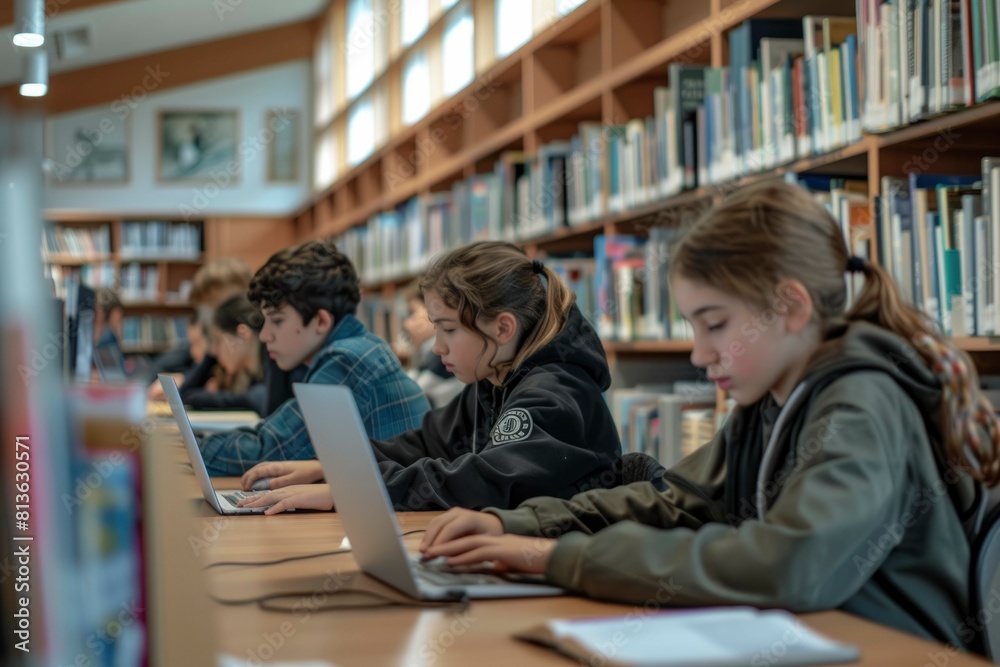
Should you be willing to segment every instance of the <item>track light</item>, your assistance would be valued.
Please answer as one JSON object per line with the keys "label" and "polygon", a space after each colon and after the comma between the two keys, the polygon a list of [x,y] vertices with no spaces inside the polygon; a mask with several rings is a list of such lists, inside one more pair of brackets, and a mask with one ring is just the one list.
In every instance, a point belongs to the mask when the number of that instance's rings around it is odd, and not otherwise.
{"label": "track light", "polygon": [[45,16],[43,0],[16,0],[15,15],[15,32],[13,38],[13,45],[23,47],[38,47],[44,43],[44,30]]}
{"label": "track light", "polygon": [[40,97],[46,95],[48,86],[47,53],[44,48],[23,49],[23,75],[20,90],[20,95],[28,97]]}

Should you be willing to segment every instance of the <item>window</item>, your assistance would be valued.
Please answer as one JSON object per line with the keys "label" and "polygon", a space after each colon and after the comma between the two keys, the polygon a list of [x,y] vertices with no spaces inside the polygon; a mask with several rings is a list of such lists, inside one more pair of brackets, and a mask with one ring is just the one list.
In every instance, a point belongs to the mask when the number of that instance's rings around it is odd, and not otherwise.
{"label": "window", "polygon": [[375,111],[371,99],[364,99],[356,104],[349,113],[347,124],[347,156],[348,164],[353,166],[361,162],[373,152],[375,144]]}
{"label": "window", "polygon": [[440,0],[440,6],[442,11],[446,10],[455,4],[458,0]]}
{"label": "window", "polygon": [[587,0],[557,0],[557,10],[560,15],[566,15],[584,3]]}
{"label": "window", "polygon": [[314,186],[316,190],[323,190],[332,184],[337,174],[337,160],[336,156],[337,148],[335,133],[332,128],[321,135],[314,157]]}
{"label": "window", "polygon": [[532,0],[496,0],[496,53],[499,59],[511,53],[531,38],[532,34]]}
{"label": "window", "polygon": [[344,47],[346,54],[346,87],[348,99],[353,99],[373,80],[375,69],[375,41],[377,34],[377,28],[375,24],[372,0],[349,0],[347,7],[346,43]]}
{"label": "window", "polygon": [[421,50],[413,54],[404,65],[403,74],[402,117],[404,124],[409,125],[423,117],[430,110],[431,89],[430,73],[426,53]]}
{"label": "window", "polygon": [[322,30],[314,59],[313,67],[315,96],[314,121],[316,126],[322,126],[328,123],[333,115],[333,101],[332,78],[333,57],[330,24],[326,22]]}
{"label": "window", "polygon": [[401,42],[404,47],[413,43],[426,31],[429,21],[429,0],[403,0],[401,8]]}
{"label": "window", "polygon": [[468,4],[450,17],[445,27],[442,42],[442,92],[447,97],[453,95],[471,82],[474,77],[474,28],[472,14]]}

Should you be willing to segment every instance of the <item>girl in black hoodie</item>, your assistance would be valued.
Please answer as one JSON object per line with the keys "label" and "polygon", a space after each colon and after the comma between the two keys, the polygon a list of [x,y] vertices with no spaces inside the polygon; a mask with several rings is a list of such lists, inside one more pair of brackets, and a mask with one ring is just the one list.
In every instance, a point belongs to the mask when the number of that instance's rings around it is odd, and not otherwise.
{"label": "girl in black hoodie", "polygon": [[[617,482],[613,467],[622,453],[616,429],[602,394],[611,384],[602,342],[574,303],[574,295],[557,274],[510,243],[480,241],[441,255],[419,282],[436,334],[434,351],[467,388],[449,404],[426,414],[420,427],[387,441],[372,442],[391,499],[398,510],[438,510],[453,507],[510,507],[541,494],[565,498],[587,489],[611,487]],[[267,477],[272,492],[243,502],[243,506],[271,506],[268,515],[292,508],[331,509],[334,501],[326,485],[299,486],[323,479],[318,461],[261,463],[243,475],[244,489]]]}

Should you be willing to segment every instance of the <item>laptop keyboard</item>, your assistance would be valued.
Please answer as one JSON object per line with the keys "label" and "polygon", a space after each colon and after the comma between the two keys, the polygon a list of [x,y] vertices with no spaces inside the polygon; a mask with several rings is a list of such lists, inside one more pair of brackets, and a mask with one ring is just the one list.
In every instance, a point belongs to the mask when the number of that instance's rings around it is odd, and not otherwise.
{"label": "laptop keyboard", "polygon": [[248,492],[240,491],[236,491],[231,493],[223,494],[221,495],[235,507],[242,499],[256,497],[268,493],[268,491],[252,491]]}
{"label": "laptop keyboard", "polygon": [[415,574],[419,578],[427,583],[440,586],[496,585],[500,584],[509,585],[509,581],[497,575],[468,571],[449,566],[444,559],[425,562],[416,557],[413,561]]}

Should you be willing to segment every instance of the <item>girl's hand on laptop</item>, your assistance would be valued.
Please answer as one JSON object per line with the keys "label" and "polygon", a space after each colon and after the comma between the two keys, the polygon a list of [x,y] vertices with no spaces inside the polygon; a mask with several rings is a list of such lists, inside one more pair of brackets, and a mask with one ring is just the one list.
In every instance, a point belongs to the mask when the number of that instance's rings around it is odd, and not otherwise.
{"label": "girl's hand on laptop", "polygon": [[274,490],[294,485],[304,485],[323,480],[324,478],[321,466],[318,460],[310,460],[308,461],[276,461],[259,463],[244,474],[241,479],[242,488],[246,491],[251,490],[253,483],[259,479],[270,478],[269,489]]}
{"label": "girl's hand on laptop", "polygon": [[334,506],[333,498],[328,484],[307,484],[309,485],[290,486],[253,497],[240,500],[237,507],[264,507],[271,505],[263,514],[271,515],[292,509],[332,510]]}
{"label": "girl's hand on laptop", "polygon": [[[147,401],[166,401],[166,397],[159,380],[157,379],[150,384],[147,391]],[[179,388],[184,383],[184,374],[170,374]]]}
{"label": "girl's hand on laptop", "polygon": [[425,554],[431,548],[458,538],[471,535],[484,535],[499,536],[504,534],[502,521],[496,515],[460,508],[452,508],[430,522],[419,547],[420,552]]}
{"label": "girl's hand on laptop", "polygon": [[440,543],[426,550],[423,555],[428,558],[446,557],[449,566],[473,565],[486,561],[493,561],[494,571],[499,573],[512,572],[535,574],[544,574],[557,540],[552,539],[506,534],[497,536],[493,535],[476,534],[458,538],[448,542]]}

